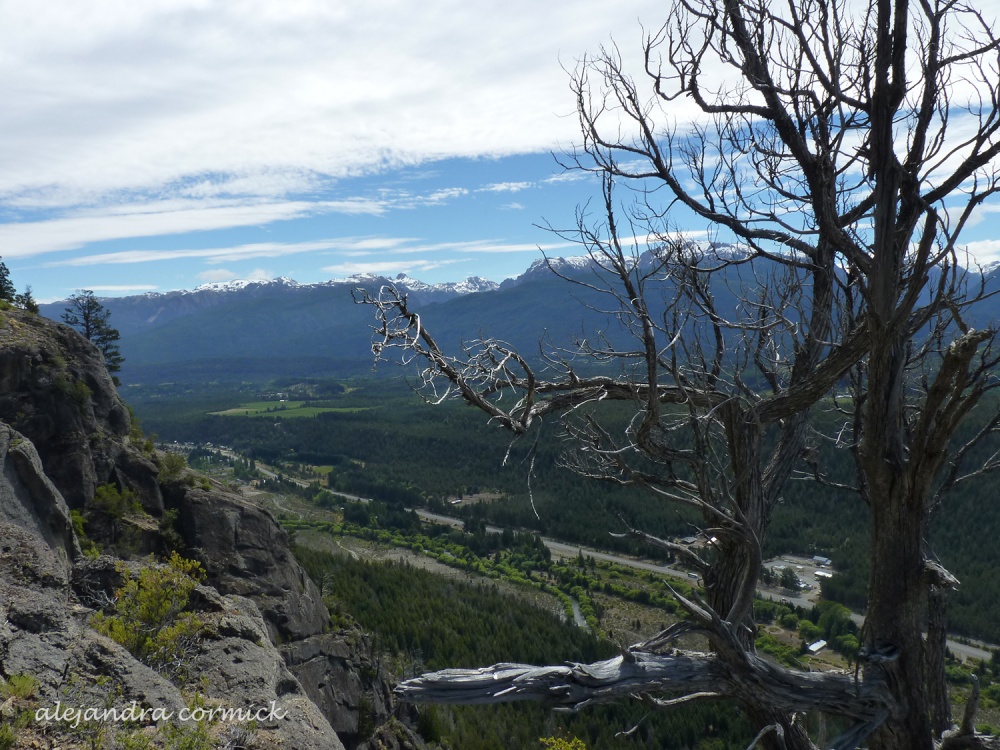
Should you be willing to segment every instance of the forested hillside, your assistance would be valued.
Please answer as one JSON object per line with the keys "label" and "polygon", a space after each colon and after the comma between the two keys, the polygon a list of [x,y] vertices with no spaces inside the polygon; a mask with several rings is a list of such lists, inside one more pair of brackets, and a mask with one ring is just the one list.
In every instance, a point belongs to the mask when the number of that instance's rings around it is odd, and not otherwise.
{"label": "forested hillside", "polygon": [[[372,564],[299,547],[296,555],[323,591],[326,603],[334,609],[351,613],[366,631],[374,633],[380,647],[399,656],[408,677],[423,671],[461,665],[476,666],[502,661],[531,663],[586,662],[615,655],[616,647],[513,596],[498,593],[490,583],[462,583],[402,564]],[[503,750],[539,747],[539,736],[569,736],[583,738],[590,749],[742,750],[753,735],[734,707],[708,703],[671,711],[652,711],[637,701],[594,707],[574,714],[554,712],[538,704],[472,707],[421,707],[420,730],[425,737],[457,750]],[[615,736],[638,725],[637,732],[627,737]]]}
{"label": "forested hillside", "polygon": [[[686,536],[698,530],[698,519],[637,490],[585,481],[560,466],[561,443],[557,440],[514,441],[505,433],[484,426],[480,417],[459,404],[427,406],[403,382],[366,380],[316,389],[315,383],[301,392],[317,394],[312,403],[327,409],[313,417],[286,418],[295,411],[276,411],[249,417],[210,415],[258,398],[258,389],[183,394],[178,389],[136,391],[133,401],[146,426],[164,439],[229,445],[248,456],[279,467],[324,467],[314,478],[325,488],[406,505],[420,505],[507,527],[531,529],[567,541],[600,548],[655,554],[654,549],[637,550],[633,541],[613,538],[608,532],[624,530],[623,518],[630,524],[660,536]],[[1000,530],[1000,505],[981,500],[994,494],[989,478],[959,485],[943,503],[933,542],[942,561],[963,583],[952,599],[950,626],[954,632],[1000,642],[1000,579],[993,573],[1000,565],[1000,551],[993,541]],[[867,569],[868,527],[860,500],[853,493],[831,489],[803,476],[790,484],[765,541],[766,556],[789,552],[830,556],[839,575],[823,585],[828,597],[863,610]],[[821,443],[819,459],[828,475],[846,483],[852,479],[848,453]],[[488,501],[451,506],[453,499],[488,492]],[[294,381],[278,381],[274,390],[296,388]]]}

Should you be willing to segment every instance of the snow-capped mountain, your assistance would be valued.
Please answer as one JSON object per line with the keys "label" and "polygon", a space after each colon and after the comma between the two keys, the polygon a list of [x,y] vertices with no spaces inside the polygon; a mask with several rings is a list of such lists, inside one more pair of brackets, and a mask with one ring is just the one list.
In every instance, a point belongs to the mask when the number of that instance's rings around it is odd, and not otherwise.
{"label": "snow-capped mountain", "polygon": [[429,284],[413,278],[402,272],[393,278],[391,278],[372,273],[363,273],[344,278],[321,283],[325,285],[343,284],[357,286],[366,286],[376,284],[391,284],[396,287],[411,292],[438,293],[446,295],[461,295],[474,293],[482,291],[492,291],[499,288],[499,284],[490,280],[477,276],[470,277],[461,282],[449,282],[437,284]]}
{"label": "snow-capped mountain", "polygon": [[295,287],[300,286],[298,282],[292,279],[285,277],[278,277],[274,279],[259,279],[233,280],[221,282],[210,282],[196,286],[193,292],[206,291],[229,292],[240,291],[252,287],[276,285],[291,287]]}
{"label": "snow-capped mountain", "polygon": [[[360,286],[372,292],[389,283],[407,294],[410,304],[444,349],[454,352],[461,342],[483,335],[502,338],[523,352],[537,352],[540,338],[560,343],[595,337],[629,336],[608,308],[608,300],[589,284],[567,284],[560,276],[593,281],[593,261],[588,255],[535,261],[522,275],[499,284],[476,276],[454,283],[430,284],[403,274],[392,277],[366,274],[316,283],[299,283],[287,278],[214,282],[189,290],[101,300],[111,313],[111,324],[121,332],[121,348],[126,360],[122,373],[124,382],[186,382],[206,379],[263,380],[279,376],[367,376],[372,370],[372,327],[379,325],[370,306],[356,304],[351,292]],[[739,290],[754,282],[755,273],[739,263],[723,273],[732,274],[732,284],[720,283],[714,288],[715,302],[720,310],[737,312]],[[697,245],[707,261],[745,259],[738,247]],[[1000,304],[987,299],[985,307],[966,317],[971,324],[1000,317]],[[41,313],[58,320],[66,303],[43,305]],[[653,274],[651,283],[663,283],[662,294],[670,295],[671,274]],[[990,291],[1000,286],[1000,270],[986,276]],[[654,253],[636,259],[640,268],[657,262]]]}

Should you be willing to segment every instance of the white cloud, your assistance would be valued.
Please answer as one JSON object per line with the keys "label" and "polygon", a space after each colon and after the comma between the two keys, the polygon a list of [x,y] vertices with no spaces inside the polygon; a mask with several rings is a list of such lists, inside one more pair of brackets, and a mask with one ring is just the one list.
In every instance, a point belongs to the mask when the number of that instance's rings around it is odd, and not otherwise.
{"label": "white cloud", "polygon": [[970,242],[964,246],[970,256],[978,263],[984,265],[995,262],[1000,261],[1000,239],[985,240]]}
{"label": "white cloud", "polygon": [[134,250],[81,256],[61,261],[51,262],[48,266],[76,266],[143,263],[153,261],[178,260],[199,258],[211,263],[220,263],[266,257],[270,258],[353,246],[353,241],[349,239],[343,240],[324,240],[296,243],[256,243],[216,248],[149,250]]}
{"label": "white cloud", "polygon": [[971,228],[979,224],[984,220],[989,218],[990,214],[1000,213],[1000,203],[993,202],[982,204],[974,209],[967,226]]}
{"label": "white cloud", "polygon": [[508,210],[523,210],[526,208],[523,204],[516,202],[510,202],[512,203],[505,204],[501,206],[501,209]]}
{"label": "white cloud", "polygon": [[440,190],[434,192],[424,198],[423,202],[431,204],[438,204],[455,198],[464,196],[468,194],[469,190],[465,188],[448,188]]}
{"label": "white cloud", "polygon": [[[219,247],[172,249],[141,249],[85,255],[49,262],[46,267],[81,266],[132,264],[161,261],[177,261],[199,259],[207,263],[227,263],[262,258],[276,258],[306,253],[323,252],[347,258],[355,258],[376,256],[383,257],[387,252],[399,255],[427,255],[433,253],[537,253],[539,249],[549,251],[576,246],[568,242],[542,244],[506,243],[490,240],[481,240],[427,243],[417,238],[384,236],[380,237],[348,237],[289,243],[278,242],[256,243]],[[237,275],[226,269],[211,269],[197,274],[197,278],[203,281],[222,281],[251,277]],[[450,259],[433,262],[440,265],[457,261]]]}
{"label": "white cloud", "polygon": [[556,183],[573,182],[597,178],[593,173],[580,170],[568,170],[563,172],[553,175],[545,179],[544,182],[549,183]]}
{"label": "white cloud", "polygon": [[522,182],[508,182],[491,184],[478,189],[479,192],[509,192],[514,193],[531,188],[536,187],[536,183],[524,181]]}
{"label": "white cloud", "polygon": [[575,119],[560,116],[573,109],[560,59],[569,62],[615,35],[628,55],[639,51],[640,17],[651,26],[662,20],[662,7],[651,0],[626,0],[613,4],[587,0],[550,4],[519,0],[490,4],[442,0],[431,5],[394,0],[353,3],[263,0],[240,4],[214,0],[149,0],[144,2],[52,0],[43,7],[9,2],[0,7],[0,93],[6,111],[0,126],[0,200],[55,206],[98,202],[125,191],[206,197],[221,195],[282,196],[309,189],[319,180],[454,157],[497,156],[550,150],[575,137]]}
{"label": "white cloud", "polygon": [[572,247],[579,248],[578,243],[566,242],[540,244],[483,242],[474,244],[466,248],[467,252],[482,253],[516,253],[529,252],[538,253],[539,251],[548,252]]}
{"label": "white cloud", "polygon": [[64,217],[33,222],[0,224],[0,244],[6,257],[17,258],[80,248],[90,243],[116,239],[159,236],[246,226],[253,226],[301,218],[319,213],[381,213],[385,208],[378,203],[359,200],[318,202],[294,201],[269,202],[258,200],[203,201],[168,200],[155,203],[110,206],[105,208],[78,210]]}

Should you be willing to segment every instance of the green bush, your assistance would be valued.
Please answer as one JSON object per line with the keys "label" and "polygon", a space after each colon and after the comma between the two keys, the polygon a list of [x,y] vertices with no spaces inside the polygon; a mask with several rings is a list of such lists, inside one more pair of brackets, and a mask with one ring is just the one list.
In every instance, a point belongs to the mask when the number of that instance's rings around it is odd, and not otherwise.
{"label": "green bush", "polygon": [[136,657],[155,668],[170,671],[181,677],[178,664],[187,645],[198,636],[203,626],[202,622],[192,613],[184,611],[193,588],[205,578],[205,572],[200,563],[183,558],[174,551],[165,566],[148,566],[143,568],[137,577],[127,573],[122,587],[116,592],[115,613],[108,615],[97,613],[90,619],[93,628],[124,646]]}
{"label": "green bush", "polygon": [[159,467],[159,477],[160,481],[171,481],[179,478],[187,465],[186,459],[183,455],[172,452],[166,452],[159,455],[158,463]]}
{"label": "green bush", "polygon": [[780,642],[772,635],[768,633],[763,633],[756,640],[755,645],[758,651],[769,654],[782,663],[792,666],[799,666],[796,652],[789,646]]}
{"label": "green bush", "polygon": [[100,547],[86,534],[85,527],[87,520],[83,512],[77,509],[74,509],[70,511],[72,525],[82,550],[87,557],[94,557],[100,554]]}
{"label": "green bush", "polygon": [[794,613],[788,613],[779,617],[779,623],[781,627],[790,630],[797,630],[799,626],[799,617]]}
{"label": "green bush", "polygon": [[799,634],[807,645],[823,638],[824,634],[821,628],[817,625],[808,620],[801,620],[798,625]]}
{"label": "green bush", "polygon": [[39,682],[37,678],[29,674],[14,674],[7,678],[6,682],[0,683],[0,696],[17,698],[27,700],[35,697],[37,693]]}
{"label": "green bush", "polygon": [[177,527],[179,512],[176,508],[165,510],[159,521],[159,529],[164,548],[171,551],[179,550],[184,547],[184,541]]}
{"label": "green bush", "polygon": [[945,667],[946,679],[949,683],[957,685],[964,685],[971,683],[971,673],[962,667],[956,664],[947,664]]}
{"label": "green bush", "polygon": [[117,520],[121,519],[128,515],[142,512],[142,507],[134,493],[127,488],[119,489],[113,482],[96,488],[91,507],[108,515]]}
{"label": "green bush", "polygon": [[54,378],[54,384],[57,389],[72,399],[81,409],[87,405],[90,401],[92,396],[92,390],[82,381],[73,379],[67,372],[61,372]]}

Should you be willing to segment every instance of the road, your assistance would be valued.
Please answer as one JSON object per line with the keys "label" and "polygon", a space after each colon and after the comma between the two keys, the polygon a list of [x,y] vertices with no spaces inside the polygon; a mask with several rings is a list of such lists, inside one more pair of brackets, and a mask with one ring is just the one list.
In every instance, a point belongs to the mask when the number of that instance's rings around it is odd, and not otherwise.
{"label": "road", "polygon": [[[576,558],[581,552],[585,556],[591,556],[596,560],[606,561],[635,569],[652,572],[692,582],[692,574],[676,568],[579,546],[568,544],[546,537],[540,539],[555,556]],[[986,643],[981,647],[949,639],[948,648],[955,654],[964,659],[979,659],[990,660],[992,652],[986,648],[995,648]],[[767,599],[786,601],[792,606],[798,606],[808,610],[815,605],[815,596],[811,597],[784,593],[776,590],[761,588],[758,592]],[[458,528],[463,528],[465,524],[462,520],[416,508],[417,515],[427,521],[449,525]],[[864,621],[863,615],[852,612],[851,619],[860,627]],[[502,533],[503,529],[489,525],[485,528],[488,533]],[[356,501],[368,503],[368,499],[337,493]],[[791,557],[788,561],[794,563],[802,561]],[[583,615],[577,614],[578,624]],[[809,569],[809,565],[804,565],[804,569]]]}
{"label": "road", "polygon": [[[693,574],[676,568],[557,541],[547,537],[541,537],[541,541],[556,557],[576,557],[580,554],[599,560],[692,582]],[[962,643],[950,638],[947,647],[955,654],[965,659],[992,659],[992,650],[999,647],[984,643],[978,645]],[[758,592],[767,599],[786,601],[792,605],[808,609],[814,606],[816,595],[798,596],[773,589],[761,588]],[[415,511],[419,517],[426,521],[453,526],[462,529],[465,521],[421,509],[406,509]],[[782,563],[794,565],[798,572],[807,576],[815,573],[816,567],[808,560],[791,556],[785,556],[778,560],[767,563],[772,567]],[[369,503],[370,499],[337,491],[337,495],[356,502]],[[258,463],[257,470],[266,477],[277,478],[276,473]],[[587,626],[574,601],[574,613],[577,624]],[[310,486],[310,482],[286,476],[286,480],[304,487]],[[859,626],[863,624],[864,616],[853,612],[851,618]],[[499,534],[503,532],[503,528],[487,525],[486,532]],[[237,453],[227,449],[215,449],[232,458],[240,457]]]}

